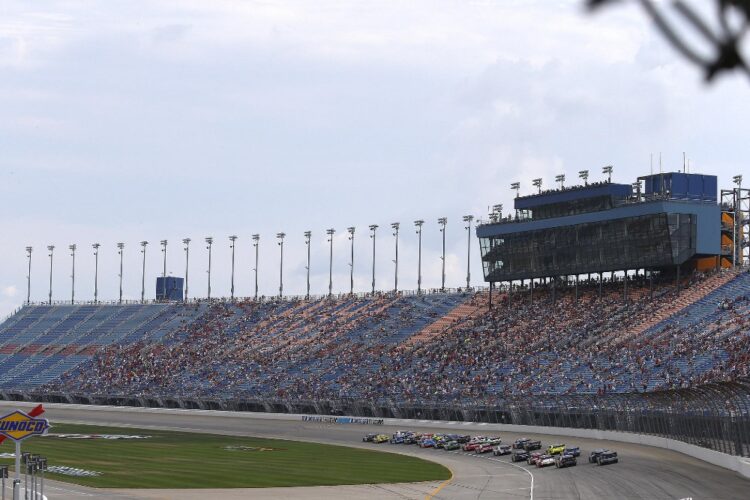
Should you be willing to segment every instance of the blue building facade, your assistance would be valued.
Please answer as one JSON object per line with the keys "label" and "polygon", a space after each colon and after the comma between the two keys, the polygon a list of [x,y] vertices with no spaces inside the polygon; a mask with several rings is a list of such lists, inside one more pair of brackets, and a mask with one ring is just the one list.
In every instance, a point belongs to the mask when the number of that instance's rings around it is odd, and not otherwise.
{"label": "blue building facade", "polygon": [[684,265],[693,259],[721,255],[721,212],[717,200],[717,177],[697,174],[668,173],[641,177],[636,191],[631,185],[607,183],[563,189],[515,199],[516,215],[493,223],[479,225],[476,230],[480,243],[485,281],[492,282],[639,269],[660,269]]}

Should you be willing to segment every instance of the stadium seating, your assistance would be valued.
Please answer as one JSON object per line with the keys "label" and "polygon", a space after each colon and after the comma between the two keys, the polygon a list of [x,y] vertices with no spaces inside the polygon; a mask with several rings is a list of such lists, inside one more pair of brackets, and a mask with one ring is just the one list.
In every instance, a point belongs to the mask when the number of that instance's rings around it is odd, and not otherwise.
{"label": "stadium seating", "polygon": [[696,275],[684,281],[682,293],[676,297],[673,282],[655,286],[652,294],[644,278],[633,278],[628,285],[628,301],[624,303],[622,282],[607,283],[600,298],[597,283],[580,283],[578,300],[571,288],[553,291],[544,284],[535,289],[532,302],[529,291],[496,297],[496,307],[489,311],[487,293],[441,293],[414,295],[345,296],[313,300],[216,301],[185,304],[131,305],[27,306],[0,326],[0,388],[76,393],[231,398],[235,397],[392,399],[406,402],[467,399],[491,402],[512,395],[653,391],[748,375],[750,363],[750,274],[726,272],[711,276]]}

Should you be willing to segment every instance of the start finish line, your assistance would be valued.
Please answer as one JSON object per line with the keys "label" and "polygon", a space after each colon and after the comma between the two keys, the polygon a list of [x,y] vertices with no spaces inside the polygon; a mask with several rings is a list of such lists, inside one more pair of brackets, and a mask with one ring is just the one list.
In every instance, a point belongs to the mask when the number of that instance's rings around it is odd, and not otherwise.
{"label": "start finish line", "polygon": [[[20,481],[21,459],[21,442],[26,439],[32,436],[45,434],[50,427],[47,419],[41,418],[36,418],[44,412],[42,405],[38,405],[28,414],[22,411],[17,410],[0,417],[0,443],[8,438],[15,442],[15,475],[13,485],[13,500],[20,500],[21,480]],[[42,484],[41,498],[44,498],[43,493],[43,479]],[[28,490],[25,489],[25,496],[28,497]],[[36,491],[32,493],[36,497]]]}

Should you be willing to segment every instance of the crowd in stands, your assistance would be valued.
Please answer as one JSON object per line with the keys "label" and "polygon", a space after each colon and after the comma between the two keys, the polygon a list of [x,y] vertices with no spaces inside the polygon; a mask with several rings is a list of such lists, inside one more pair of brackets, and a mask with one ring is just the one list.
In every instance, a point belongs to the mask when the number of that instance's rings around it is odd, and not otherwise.
{"label": "crowd in stands", "polygon": [[[470,400],[491,402],[513,396],[530,394],[617,393],[677,388],[750,375],[750,275],[693,276],[677,298],[673,281],[657,284],[652,292],[643,277],[631,279],[625,302],[622,282],[605,283],[600,297],[597,282],[580,282],[578,294],[570,287],[556,289],[553,295],[550,285],[540,285],[530,293],[502,294],[489,310],[487,292],[406,296],[382,295],[315,300],[214,302],[196,320],[183,324],[162,338],[105,347],[88,362],[46,386],[45,390],[96,394],[159,395],[212,398],[237,397],[316,399],[355,398],[409,402]],[[444,329],[419,336],[432,322],[460,306],[467,306],[467,315],[454,317]]]}

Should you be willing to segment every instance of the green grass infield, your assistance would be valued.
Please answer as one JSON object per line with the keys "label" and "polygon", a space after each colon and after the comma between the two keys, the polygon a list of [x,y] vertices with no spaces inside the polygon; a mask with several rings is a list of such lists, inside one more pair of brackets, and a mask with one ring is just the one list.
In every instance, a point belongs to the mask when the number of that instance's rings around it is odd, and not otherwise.
{"label": "green grass infield", "polygon": [[[64,424],[53,424],[50,432],[56,434],[94,434],[143,435],[151,438],[135,440],[75,439],[55,437],[33,437],[23,442],[22,451],[48,456],[48,466],[64,466],[101,473],[95,477],[78,477],[48,472],[47,478],[88,486],[114,488],[235,488],[361,484],[429,481],[448,479],[452,473],[442,465],[417,458],[381,451],[284,440],[127,428]],[[15,450],[9,439],[0,446],[0,452],[11,453]],[[3,458],[0,463],[12,465],[13,459]]]}

